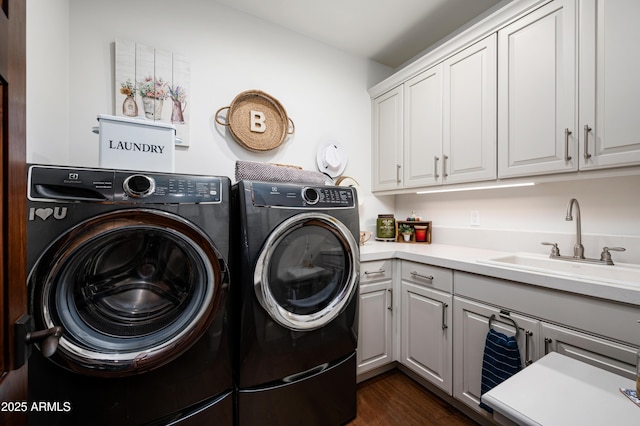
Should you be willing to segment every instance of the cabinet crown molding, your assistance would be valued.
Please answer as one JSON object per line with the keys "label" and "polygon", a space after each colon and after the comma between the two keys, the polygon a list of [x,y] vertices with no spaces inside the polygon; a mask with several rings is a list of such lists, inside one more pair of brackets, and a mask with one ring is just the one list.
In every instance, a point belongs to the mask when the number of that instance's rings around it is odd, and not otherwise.
{"label": "cabinet crown molding", "polygon": [[540,6],[552,0],[513,0],[477,23],[450,38],[446,38],[441,42],[429,48],[413,61],[397,70],[394,74],[367,90],[372,98],[379,96],[428,68],[444,60],[450,56],[488,36],[513,21],[525,15]]}

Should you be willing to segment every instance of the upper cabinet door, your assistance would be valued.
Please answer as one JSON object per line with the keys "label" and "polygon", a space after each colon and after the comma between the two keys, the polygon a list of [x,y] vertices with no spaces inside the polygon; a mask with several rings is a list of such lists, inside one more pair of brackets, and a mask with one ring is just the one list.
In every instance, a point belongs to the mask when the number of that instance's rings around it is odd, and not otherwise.
{"label": "upper cabinet door", "polygon": [[638,103],[640,99],[640,80],[637,75],[640,68],[640,51],[637,47],[637,42],[640,38],[640,0],[580,0],[580,65],[579,72],[580,124],[579,128],[580,148],[580,169],[587,169],[640,164],[640,133],[638,129]]}
{"label": "upper cabinet door", "polygon": [[443,64],[444,94],[443,129],[443,146],[442,173],[444,183],[455,183],[487,180],[496,178],[496,113],[497,106],[496,83],[496,36],[493,34],[447,59]]}
{"label": "upper cabinet door", "polygon": [[520,176],[573,171],[578,169],[578,154],[576,124],[576,17],[575,0],[555,0],[498,31],[498,177]]}
{"label": "upper cabinet door", "polygon": [[373,125],[372,170],[372,190],[377,191],[398,189],[402,187],[402,180],[403,126],[403,89],[401,85],[372,100],[373,102],[373,114],[372,121]]}
{"label": "upper cabinet door", "polygon": [[404,134],[405,138],[404,157],[404,187],[430,186],[442,183],[442,176],[438,171],[442,156],[442,64],[438,64],[404,83],[404,107],[405,111]]}

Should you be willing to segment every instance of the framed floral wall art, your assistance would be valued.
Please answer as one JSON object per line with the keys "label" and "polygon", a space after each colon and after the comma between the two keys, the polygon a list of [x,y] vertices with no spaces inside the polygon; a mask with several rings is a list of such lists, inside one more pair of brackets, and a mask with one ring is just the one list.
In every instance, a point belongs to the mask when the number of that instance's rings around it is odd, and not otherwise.
{"label": "framed floral wall art", "polygon": [[115,90],[114,115],[133,117],[173,124],[177,130],[176,135],[178,140],[175,145],[189,147],[189,99],[190,65],[186,57],[178,54],[168,52],[131,41],[118,39],[115,43]]}

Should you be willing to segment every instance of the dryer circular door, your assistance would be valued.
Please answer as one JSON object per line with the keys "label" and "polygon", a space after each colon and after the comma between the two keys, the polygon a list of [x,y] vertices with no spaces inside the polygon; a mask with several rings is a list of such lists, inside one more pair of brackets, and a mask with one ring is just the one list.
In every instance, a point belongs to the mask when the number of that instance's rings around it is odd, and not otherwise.
{"label": "dryer circular door", "polygon": [[141,373],[166,364],[190,348],[211,325],[227,297],[229,281],[227,265],[209,237],[188,221],[171,213],[147,209],[117,210],[97,216],[79,224],[60,237],[42,253],[29,274],[30,311],[39,327],[47,328],[62,326],[63,334],[52,360],[63,367],[84,375],[119,377]]}
{"label": "dryer circular door", "polygon": [[311,330],[319,328],[329,323],[337,316],[342,313],[357,291],[359,272],[359,249],[358,244],[349,229],[341,222],[332,216],[318,212],[298,214],[284,221],[275,228],[266,241],[258,257],[254,273],[254,287],[257,299],[262,306],[277,323],[292,330]]}

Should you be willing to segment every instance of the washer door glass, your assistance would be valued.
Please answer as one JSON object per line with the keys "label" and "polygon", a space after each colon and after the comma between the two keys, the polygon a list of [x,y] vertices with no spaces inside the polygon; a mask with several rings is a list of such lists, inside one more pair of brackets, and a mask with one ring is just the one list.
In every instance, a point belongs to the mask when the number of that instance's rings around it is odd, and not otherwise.
{"label": "washer door glass", "polygon": [[228,278],[226,265],[208,237],[184,219],[168,213],[149,210],[115,211],[99,216],[81,224],[56,241],[37,262],[29,278],[31,297],[31,312],[44,327],[62,326],[64,331],[54,361],[71,370],[91,375],[123,375],[134,374],[164,365],[191,347],[212,322],[227,292]]}
{"label": "washer door glass", "polygon": [[296,215],[281,223],[271,234],[258,257],[254,278],[254,284],[257,297],[263,307],[275,321],[288,328],[295,330],[310,330],[319,328],[331,321],[343,311],[356,292],[359,274],[358,245],[350,231],[345,225],[330,215],[316,212]]}

